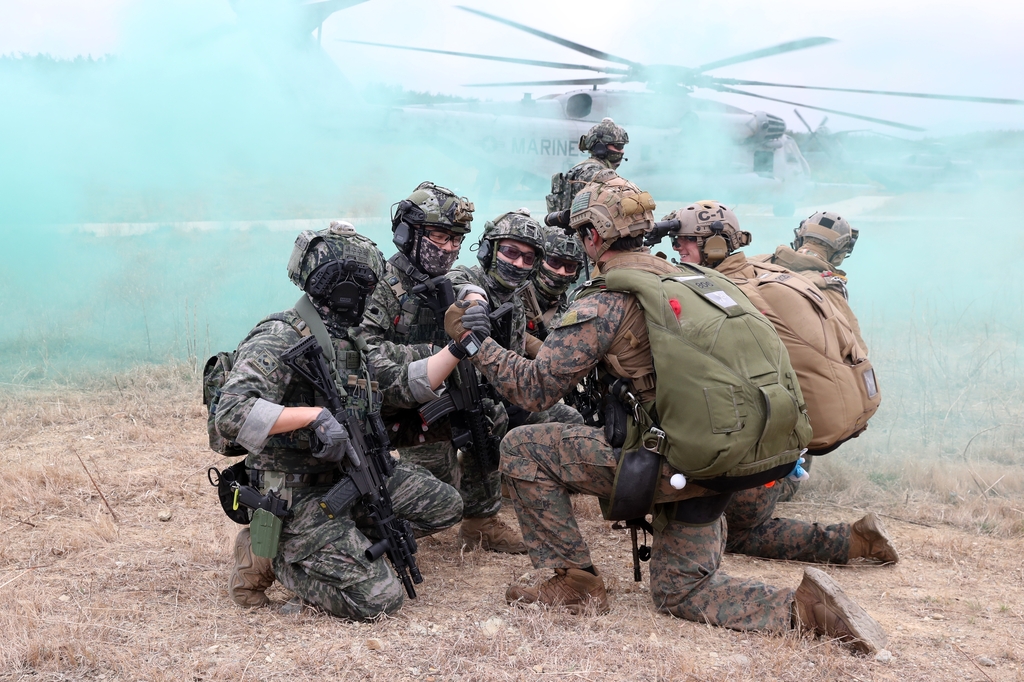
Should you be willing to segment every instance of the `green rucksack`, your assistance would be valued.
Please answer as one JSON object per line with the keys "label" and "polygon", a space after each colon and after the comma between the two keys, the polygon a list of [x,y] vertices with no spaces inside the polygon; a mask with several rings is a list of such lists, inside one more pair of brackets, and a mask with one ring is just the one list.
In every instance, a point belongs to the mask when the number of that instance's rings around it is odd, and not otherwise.
{"label": "green rucksack", "polygon": [[656,376],[655,401],[646,403],[629,421],[624,451],[640,447],[641,440],[653,424],[665,433],[658,450],[670,465],[698,483],[712,479],[733,479],[739,488],[762,484],[761,478],[796,461],[810,440],[812,432],[797,379],[786,349],[772,325],[727,278],[709,269],[683,263],[677,273],[660,274],[633,268],[613,268],[602,277],[605,289],[634,294],[645,316]]}

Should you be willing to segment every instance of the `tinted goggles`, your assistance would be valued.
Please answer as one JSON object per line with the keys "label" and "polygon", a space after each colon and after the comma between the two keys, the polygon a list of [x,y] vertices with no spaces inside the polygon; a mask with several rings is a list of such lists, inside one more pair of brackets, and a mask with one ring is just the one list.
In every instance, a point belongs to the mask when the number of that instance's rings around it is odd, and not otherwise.
{"label": "tinted goggles", "polygon": [[507,244],[498,246],[497,251],[513,262],[522,257],[523,264],[527,267],[533,267],[536,261],[536,253],[532,249],[526,250],[520,250],[517,246]]}
{"label": "tinted goggles", "polygon": [[432,229],[428,228],[423,232],[427,239],[438,246],[442,246],[451,242],[455,248],[459,248],[464,241],[465,235],[453,234],[445,230],[436,228]]}
{"label": "tinted goggles", "polygon": [[562,267],[567,275],[574,275],[578,270],[580,265],[576,261],[564,259],[554,256],[548,256],[543,260],[547,266],[553,270],[557,270]]}

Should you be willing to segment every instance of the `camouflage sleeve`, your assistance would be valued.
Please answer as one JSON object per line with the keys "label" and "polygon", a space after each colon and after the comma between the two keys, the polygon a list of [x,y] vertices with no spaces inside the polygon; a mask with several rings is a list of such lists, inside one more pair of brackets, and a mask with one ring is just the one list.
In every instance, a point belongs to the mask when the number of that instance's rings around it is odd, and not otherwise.
{"label": "camouflage sleeve", "polygon": [[446,276],[452,283],[457,299],[464,286],[469,285],[481,288],[486,292],[486,284],[483,278],[482,271],[477,267],[469,267],[460,265],[452,269]]}
{"label": "camouflage sleeve", "polygon": [[437,350],[428,344],[402,345],[384,341],[371,349],[368,360],[374,370],[378,382],[383,392],[384,404],[390,407],[401,408],[415,408],[422,404],[440,396],[443,392],[443,384],[436,392],[430,388],[427,373],[427,364],[429,357]]}
{"label": "camouflage sleeve", "polygon": [[577,301],[572,304],[545,340],[535,359],[531,360],[503,348],[488,338],[472,361],[503,397],[531,412],[538,412],[549,408],[570,391],[572,387],[604,357],[622,320],[627,294],[611,292],[601,292]]}
{"label": "camouflage sleeve", "polygon": [[235,356],[233,367],[222,389],[215,418],[215,426],[222,436],[237,443],[256,455],[260,452],[268,439],[270,430],[283,409],[282,402],[293,374],[281,358],[286,350],[302,338],[289,324],[279,321],[269,321],[255,328],[239,346]]}
{"label": "camouflage sleeve", "polygon": [[429,344],[402,345],[393,342],[395,320],[401,313],[401,307],[395,292],[385,283],[380,283],[368,301],[358,334],[368,346],[368,361],[373,368],[378,382],[383,391],[385,404],[396,407],[415,407],[440,395],[431,390],[426,378],[426,360],[437,350]]}

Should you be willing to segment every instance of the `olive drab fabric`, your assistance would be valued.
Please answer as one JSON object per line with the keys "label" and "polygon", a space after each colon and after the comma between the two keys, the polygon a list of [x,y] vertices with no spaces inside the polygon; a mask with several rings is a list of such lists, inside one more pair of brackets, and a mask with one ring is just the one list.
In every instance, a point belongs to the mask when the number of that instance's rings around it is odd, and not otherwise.
{"label": "olive drab fabric", "polygon": [[[591,284],[581,297],[601,288],[633,294],[643,311],[656,378],[655,400],[642,405],[647,415],[655,414],[666,437],[660,451],[673,467],[694,480],[755,475],[796,461],[811,438],[811,428],[800,387],[785,347],[770,323],[735,285],[715,271],[687,264],[672,269],[665,261],[649,254],[631,254],[614,260],[614,266]],[[640,431],[633,419],[624,449],[635,447]]]}
{"label": "olive drab fabric", "polygon": [[813,282],[781,266],[766,262],[746,260],[743,254],[733,254],[718,267],[718,271],[733,280],[751,299],[773,324],[787,348],[805,400],[813,431],[809,448],[812,453],[830,448],[859,433],[879,407],[881,396],[874,370],[849,321]]}

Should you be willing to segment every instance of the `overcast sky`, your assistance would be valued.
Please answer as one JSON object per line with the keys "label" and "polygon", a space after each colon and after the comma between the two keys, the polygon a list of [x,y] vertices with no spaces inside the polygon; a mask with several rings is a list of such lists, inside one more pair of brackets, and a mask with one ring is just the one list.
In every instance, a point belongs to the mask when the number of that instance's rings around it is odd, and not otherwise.
{"label": "overcast sky", "polygon": [[[814,0],[777,0],[768,4],[730,0],[601,2],[522,0],[514,3],[463,0],[466,4],[644,64],[695,65],[796,38],[827,35],[838,43],[714,70],[713,75],[789,83],[974,95],[1024,99],[1024,5],[990,0],[862,0],[856,3]],[[592,59],[462,11],[447,1],[373,0],[335,14],[324,24],[323,47],[353,83],[384,82],[414,89],[496,99],[519,99],[526,90],[537,96],[566,88],[465,88],[464,83],[587,76],[586,72],[562,71],[379,49],[342,43],[345,38],[566,62],[595,63]],[[134,0],[6,0],[0,3],[0,54],[43,52],[62,57],[114,54],[130,49],[140,6],[161,5],[161,15],[180,6],[204,13],[207,25],[233,20],[226,0],[147,2]],[[1024,129],[1024,107],[954,103],[750,87],[766,95],[882,117],[927,127],[932,134],[999,128]],[[720,99],[749,110],[762,109],[781,116],[799,130],[792,106],[698,90],[697,95]],[[861,122],[830,115],[830,128],[841,129],[865,127]],[[808,120],[815,124],[823,114],[809,112]]]}

